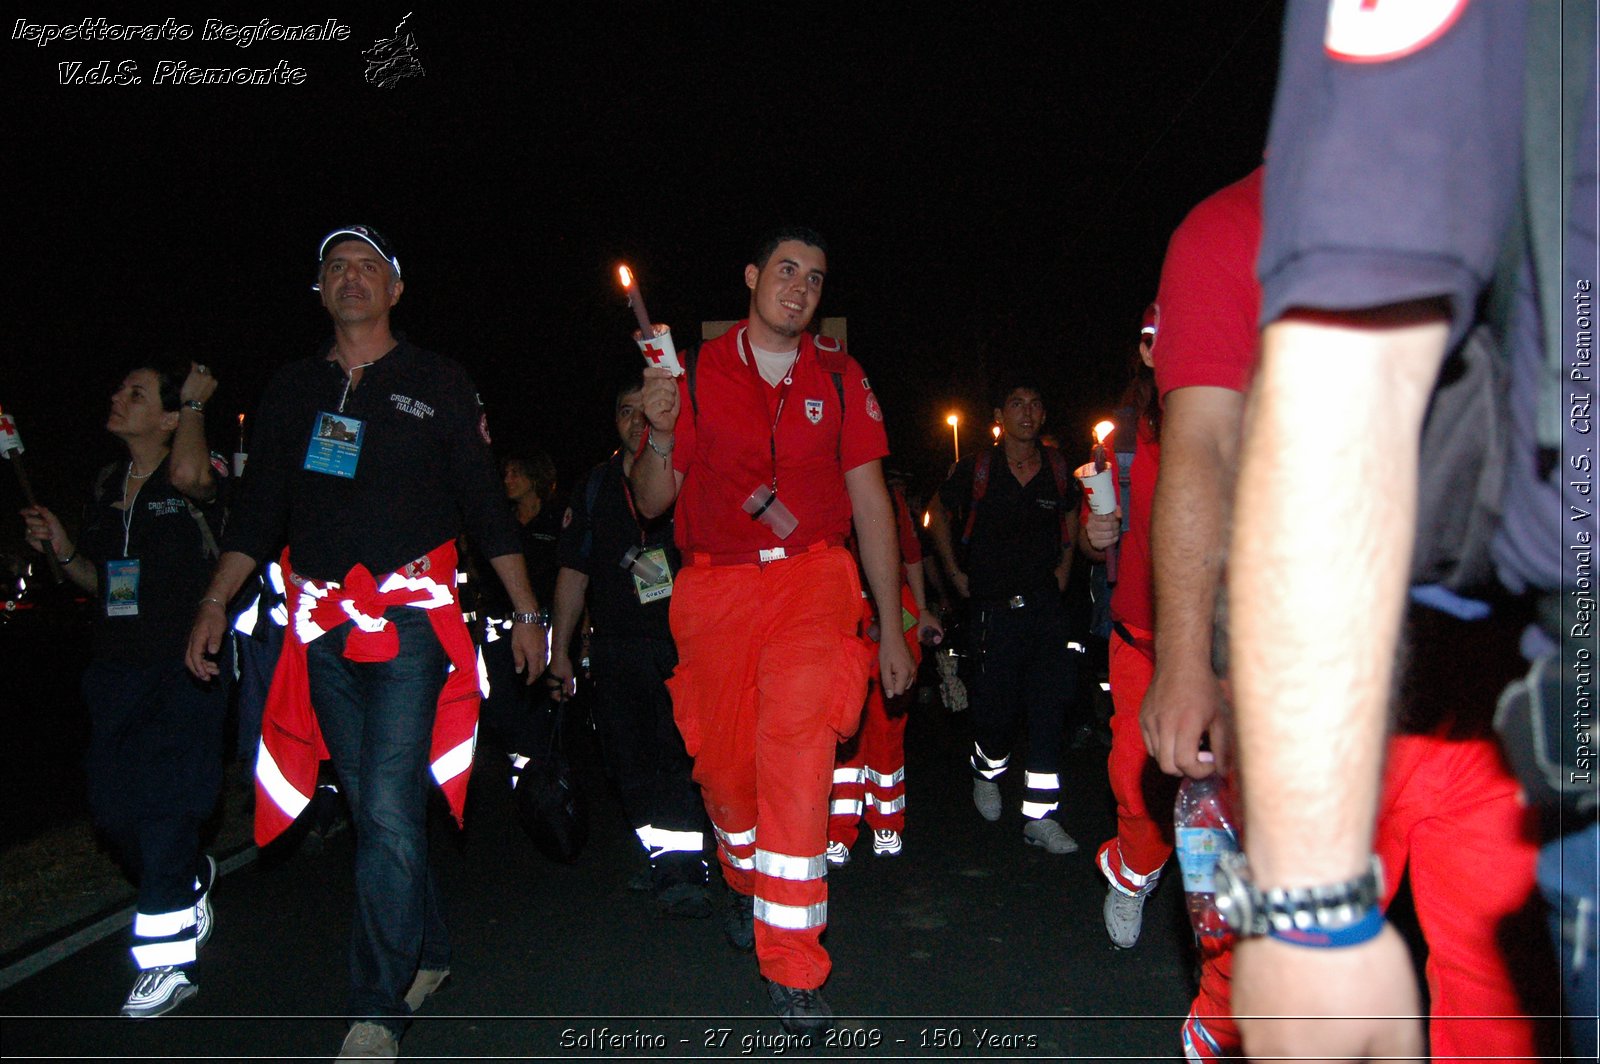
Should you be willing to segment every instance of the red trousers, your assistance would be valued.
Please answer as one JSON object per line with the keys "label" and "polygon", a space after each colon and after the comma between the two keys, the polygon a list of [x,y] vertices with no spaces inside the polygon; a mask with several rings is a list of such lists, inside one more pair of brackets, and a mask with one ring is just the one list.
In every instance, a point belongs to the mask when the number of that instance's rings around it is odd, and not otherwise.
{"label": "red trousers", "polygon": [[[1430,734],[1394,736],[1390,741],[1373,845],[1386,870],[1384,908],[1388,907],[1408,866],[1413,900],[1429,952],[1425,970],[1430,998],[1429,1038],[1434,1062],[1474,1058],[1537,1060],[1538,1026],[1529,1016],[1553,991],[1538,984],[1541,971],[1553,987],[1554,971],[1538,952],[1542,944],[1535,909],[1536,825],[1494,739],[1484,736],[1453,738],[1444,730]],[[1203,964],[1201,986],[1192,1011],[1224,1049],[1237,1053],[1240,1041],[1228,1007],[1231,954]]]}
{"label": "red trousers", "polygon": [[[905,779],[904,733],[914,689],[887,703],[882,692],[877,658],[873,660],[863,715],[856,736],[840,744],[834,769],[827,838],[849,847],[854,845],[863,816],[873,830],[904,831]],[[915,627],[904,633],[914,664],[920,664],[922,653]],[[908,587],[902,584],[902,606],[916,616],[916,607]],[[869,600],[863,599],[863,620],[870,625],[875,618]],[[896,617],[882,633],[889,636],[901,625]]]}
{"label": "red trousers", "polygon": [[844,548],[827,548],[766,565],[689,566],[676,578],[670,621],[681,661],[668,683],[674,709],[717,838],[725,882],[733,891],[754,897],[756,951],[762,975],[789,987],[816,988],[826,979],[832,965],[819,940],[826,925],[826,822],[836,745],[856,729],[875,647],[858,636],[861,596],[855,560]]}
{"label": "red trousers", "polygon": [[1112,748],[1108,758],[1108,777],[1117,804],[1118,834],[1101,846],[1097,858],[1100,869],[1114,887],[1128,894],[1146,893],[1154,887],[1163,866],[1172,853],[1172,813],[1177,781],[1164,775],[1147,752],[1139,724],[1140,709],[1154,671],[1152,633],[1128,625],[1127,630],[1138,643],[1130,643],[1118,632],[1110,640],[1109,678],[1114,711],[1111,723]]}

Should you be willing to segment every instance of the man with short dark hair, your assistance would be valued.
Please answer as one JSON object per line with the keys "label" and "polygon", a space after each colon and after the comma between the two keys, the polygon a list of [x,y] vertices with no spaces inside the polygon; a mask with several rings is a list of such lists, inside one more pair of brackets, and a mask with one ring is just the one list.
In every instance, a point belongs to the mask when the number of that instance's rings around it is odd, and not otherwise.
{"label": "man with short dark hair", "polygon": [[[998,781],[1008,768],[1019,717],[1026,721],[1028,740],[1023,803],[1024,841],[1056,855],[1074,852],[1079,846],[1051,814],[1059,808],[1061,741],[1067,703],[1074,687],[1074,664],[1067,646],[1066,612],[1061,600],[1079,538],[1078,504],[1082,493],[1059,451],[1040,442],[1047,414],[1040,390],[1030,378],[1008,378],[995,395],[994,420],[1002,429],[1000,443],[960,462],[930,504],[930,530],[940,558],[959,593],[970,599],[977,664],[972,686],[974,803],[985,820],[997,821],[1003,811]],[[1114,542],[1116,522],[1108,515],[1089,518],[1097,536]],[[951,514],[967,514],[959,542],[966,548],[965,565],[957,555]]]}
{"label": "man with short dark hair", "polygon": [[[726,931],[736,948],[755,949],[774,1007],[787,1030],[800,1033],[831,1028],[832,1012],[819,993],[832,965],[819,940],[827,924],[826,825],[835,746],[854,732],[860,719],[872,649],[858,633],[862,591],[855,559],[842,545],[854,524],[866,577],[881,616],[898,616],[900,562],[881,460],[888,452],[881,409],[862,370],[838,342],[806,332],[819,302],[828,263],[820,237],[807,229],[776,233],[743,274],[750,293],[749,318],[703,346],[683,377],[655,367],[645,370],[644,408],[649,424],[631,474],[639,512],[652,518],[676,503],[676,540],[685,557],[670,618],[681,662],[669,683],[677,718],[717,836],[724,877],[734,896]],[[878,649],[884,694],[891,698],[909,688],[914,670],[904,640],[884,639]]]}
{"label": "man with short dark hair", "polygon": [[356,833],[356,929],[350,945],[350,1027],[340,1058],[394,1057],[409,1016],[448,974],[449,944],[427,859],[426,806],[428,776],[439,782],[459,823],[464,803],[480,693],[475,651],[462,617],[456,586],[455,537],[465,529],[488,557],[512,599],[515,660],[532,681],[544,659],[545,637],[516,536],[494,474],[486,423],[473,384],[460,365],[418,348],[390,330],[390,313],[404,289],[397,259],[382,236],[365,225],[330,232],[319,247],[318,289],[335,336],[321,354],[283,366],[269,384],[256,415],[250,472],[189,638],[187,667],[201,678],[218,673],[215,656],[227,627],[226,605],[256,566],[282,548],[290,622],[266,709],[257,772],[256,839],[264,845],[290,824],[311,799],[320,755],[331,756],[351,809]]}

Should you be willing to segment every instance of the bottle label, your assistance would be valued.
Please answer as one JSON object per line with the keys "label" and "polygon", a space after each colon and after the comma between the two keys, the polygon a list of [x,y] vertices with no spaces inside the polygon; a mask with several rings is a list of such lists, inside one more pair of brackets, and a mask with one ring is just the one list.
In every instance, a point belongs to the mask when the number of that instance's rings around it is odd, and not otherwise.
{"label": "bottle label", "polygon": [[1176,850],[1182,874],[1184,890],[1189,893],[1215,893],[1214,879],[1217,862],[1221,854],[1237,850],[1237,843],[1232,833],[1226,829],[1206,827],[1177,827],[1176,832]]}

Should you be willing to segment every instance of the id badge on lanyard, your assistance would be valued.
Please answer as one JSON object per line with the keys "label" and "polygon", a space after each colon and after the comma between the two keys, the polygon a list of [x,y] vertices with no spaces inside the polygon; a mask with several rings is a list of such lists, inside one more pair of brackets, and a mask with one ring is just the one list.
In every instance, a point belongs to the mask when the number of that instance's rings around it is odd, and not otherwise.
{"label": "id badge on lanyard", "polygon": [[349,479],[354,479],[361,452],[365,428],[364,421],[344,414],[322,411],[318,413],[303,465],[304,470]]}
{"label": "id badge on lanyard", "polygon": [[[661,547],[651,547],[638,552],[629,567],[637,598],[642,605],[671,597],[673,589],[673,578],[665,549]],[[659,579],[651,580],[641,575],[641,571],[654,576],[659,575]]]}
{"label": "id badge on lanyard", "polygon": [[137,558],[124,558],[106,562],[106,583],[105,608],[107,617],[133,617],[139,614],[138,595],[140,564]]}

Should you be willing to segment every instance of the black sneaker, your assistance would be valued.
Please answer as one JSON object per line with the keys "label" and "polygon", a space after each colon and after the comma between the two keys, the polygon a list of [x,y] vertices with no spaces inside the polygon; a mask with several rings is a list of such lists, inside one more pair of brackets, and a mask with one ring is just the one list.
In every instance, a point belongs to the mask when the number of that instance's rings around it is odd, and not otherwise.
{"label": "black sneaker", "polygon": [[723,916],[723,928],[726,939],[734,948],[746,953],[753,952],[755,947],[754,918],[754,897],[729,890]]}
{"label": "black sneaker", "polygon": [[796,1035],[827,1032],[834,1027],[832,1010],[823,998],[819,988],[793,988],[768,980],[769,996],[782,1025],[786,1032]]}
{"label": "black sneaker", "polygon": [[666,885],[654,894],[660,913],[669,917],[691,919],[703,919],[712,915],[713,907],[706,885],[690,882],[677,882]]}

